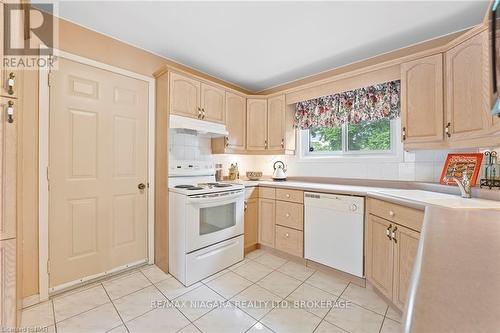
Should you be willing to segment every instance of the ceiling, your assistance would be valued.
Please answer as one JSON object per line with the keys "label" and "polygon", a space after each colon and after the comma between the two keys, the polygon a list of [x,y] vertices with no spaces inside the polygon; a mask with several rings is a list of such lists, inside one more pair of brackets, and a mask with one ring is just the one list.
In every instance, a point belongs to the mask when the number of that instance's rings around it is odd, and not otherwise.
{"label": "ceiling", "polygon": [[59,16],[74,22],[170,59],[255,92],[426,40],[470,27],[481,22],[488,6],[488,1],[387,1],[287,2],[207,2],[127,1],[65,1],[59,3]]}

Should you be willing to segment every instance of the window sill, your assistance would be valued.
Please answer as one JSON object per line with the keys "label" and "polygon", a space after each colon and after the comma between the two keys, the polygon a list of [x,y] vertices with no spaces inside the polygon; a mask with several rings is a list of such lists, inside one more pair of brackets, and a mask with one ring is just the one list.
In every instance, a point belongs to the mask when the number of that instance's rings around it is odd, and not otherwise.
{"label": "window sill", "polygon": [[308,155],[301,156],[295,161],[298,163],[398,163],[403,162],[403,154],[391,153],[374,153],[372,154],[349,154],[337,155],[316,156],[308,154]]}

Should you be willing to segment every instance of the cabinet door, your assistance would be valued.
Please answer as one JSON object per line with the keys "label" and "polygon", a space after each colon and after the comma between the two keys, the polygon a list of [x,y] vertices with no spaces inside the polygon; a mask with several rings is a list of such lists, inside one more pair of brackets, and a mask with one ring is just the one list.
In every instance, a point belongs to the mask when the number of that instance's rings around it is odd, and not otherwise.
{"label": "cabinet door", "polygon": [[254,245],[258,243],[258,199],[248,199],[245,203],[244,228],[244,245],[245,249]]}
{"label": "cabinet door", "polygon": [[387,237],[387,230],[395,224],[370,214],[369,215],[367,223],[366,246],[366,277],[380,292],[390,299],[392,296],[393,272],[393,242]]}
{"label": "cabinet door", "polygon": [[[0,97],[0,186],[3,190],[0,193],[0,240],[12,238],[16,237],[16,179],[17,157],[17,122],[18,102],[17,100]],[[7,110],[10,106],[14,111],[12,124],[8,122]]]}
{"label": "cabinet door", "polygon": [[477,137],[485,134],[492,125],[492,117],[490,111],[490,83],[488,41],[488,32],[484,31],[446,52],[446,117],[445,126],[448,126],[448,132],[447,139],[454,141]]}
{"label": "cabinet door", "polygon": [[225,123],[225,91],[222,89],[203,83],[201,85],[201,103],[203,119],[207,121],[219,123]]}
{"label": "cabinet door", "polygon": [[443,123],[443,65],[442,54],[438,54],[401,64],[401,96],[402,138],[405,143],[436,142],[442,141],[444,128]]}
{"label": "cabinet door", "polygon": [[259,228],[259,243],[274,248],[275,236],[275,200],[269,199],[259,199],[259,205],[258,209],[259,223],[258,230]]}
{"label": "cabinet door", "polygon": [[200,92],[201,86],[199,81],[198,81],[173,72],[170,75],[170,113],[173,114],[194,118],[198,118],[201,114],[200,97]]}
{"label": "cabinet door", "polygon": [[[17,98],[18,84],[16,84],[16,78],[15,76],[16,72],[10,70],[3,67],[4,61],[3,62],[4,48],[4,34],[3,31],[0,35],[0,58],[1,61],[0,66],[0,96],[4,96],[12,98]],[[10,37],[22,41],[23,39],[24,27],[21,22],[22,18],[19,17],[20,20],[16,20],[17,26],[13,26],[15,30],[13,35]],[[4,28],[4,5],[0,3],[0,27]],[[10,88],[9,83],[14,83]]]}
{"label": "cabinet door", "polygon": [[16,319],[16,239],[5,240],[0,241],[0,298],[2,302],[0,308],[1,312],[0,319],[0,327],[3,329],[15,328],[17,326]]}
{"label": "cabinet door", "polygon": [[268,150],[283,150],[285,147],[285,135],[284,131],[285,119],[285,101],[284,94],[276,97],[270,98],[268,99],[268,103],[267,122],[268,126],[267,133]]}
{"label": "cabinet door", "polygon": [[398,225],[395,234],[395,238],[393,239],[394,245],[394,276],[393,295],[392,299],[394,304],[400,309],[404,309],[414,264],[417,252],[420,235],[418,232],[412,230]]}
{"label": "cabinet door", "polygon": [[263,150],[267,149],[267,99],[247,99],[247,150]]}
{"label": "cabinet door", "polygon": [[229,135],[227,141],[227,148],[233,150],[244,151],[246,147],[246,99],[239,95],[228,92],[226,92],[226,125]]}

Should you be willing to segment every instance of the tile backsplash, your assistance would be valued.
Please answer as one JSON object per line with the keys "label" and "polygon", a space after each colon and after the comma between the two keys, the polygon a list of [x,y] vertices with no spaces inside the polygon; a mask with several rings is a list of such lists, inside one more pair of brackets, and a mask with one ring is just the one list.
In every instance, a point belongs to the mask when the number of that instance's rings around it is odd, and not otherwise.
{"label": "tile backsplash", "polygon": [[[212,163],[221,163],[223,167],[223,174],[227,176],[230,163],[238,163],[240,174],[243,178],[246,171],[263,171],[264,175],[270,176],[273,171],[272,166],[275,161],[280,160],[287,164],[287,176],[299,176],[358,178],[375,179],[438,182],[444,163],[449,152],[483,152],[485,149],[449,150],[425,150],[409,152],[403,152],[399,161],[385,161],[378,159],[372,162],[365,159],[359,162],[350,160],[346,162],[341,159],[334,161],[306,160],[290,155],[212,155],[210,138],[198,135],[182,130],[170,130],[169,157],[171,161],[200,161]],[[500,152],[500,147],[493,150]]]}
{"label": "tile backsplash", "polygon": [[213,157],[211,153],[211,142],[210,138],[197,135],[183,130],[171,129],[169,135],[169,157],[170,161],[174,160],[177,161],[198,161],[211,162],[213,161]]}

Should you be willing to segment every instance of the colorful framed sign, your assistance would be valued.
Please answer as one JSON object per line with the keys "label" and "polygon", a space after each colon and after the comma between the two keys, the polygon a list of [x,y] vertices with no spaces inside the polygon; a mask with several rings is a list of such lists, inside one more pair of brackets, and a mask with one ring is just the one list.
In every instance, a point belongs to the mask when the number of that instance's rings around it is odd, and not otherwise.
{"label": "colorful framed sign", "polygon": [[440,183],[442,184],[457,185],[452,179],[445,183],[445,177],[455,177],[462,180],[464,172],[466,172],[470,180],[471,186],[475,186],[476,182],[481,166],[483,154],[479,153],[450,153],[448,155],[440,177]]}

